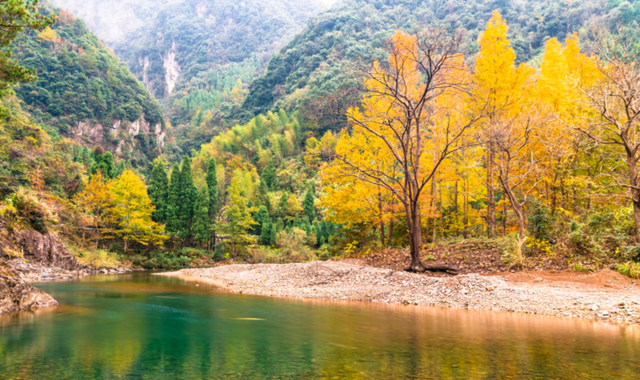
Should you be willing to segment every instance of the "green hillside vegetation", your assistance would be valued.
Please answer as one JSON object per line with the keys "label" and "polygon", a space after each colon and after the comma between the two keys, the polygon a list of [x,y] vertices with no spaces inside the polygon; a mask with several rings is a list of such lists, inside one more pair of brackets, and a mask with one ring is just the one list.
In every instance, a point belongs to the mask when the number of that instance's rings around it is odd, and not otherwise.
{"label": "green hillside vegetation", "polygon": [[[241,106],[248,89],[248,85],[265,67],[273,53],[288,41],[301,29],[310,16],[320,11],[325,6],[315,1],[270,0],[237,2],[228,0],[202,1],[191,0],[172,4],[157,4],[157,13],[151,17],[148,25],[127,36],[125,40],[116,44],[116,51],[129,65],[134,74],[145,83],[155,97],[164,101],[167,116],[175,130],[176,145],[182,152],[187,153],[208,141],[217,133],[232,126],[242,118]],[[202,118],[207,118],[212,121],[201,126]]]}
{"label": "green hillside vegetation", "polygon": [[16,86],[15,91],[35,120],[44,125],[52,136],[70,137],[90,146],[101,145],[131,163],[135,167],[143,167],[161,153],[161,134],[165,128],[162,111],[156,100],[151,97],[146,89],[113,54],[85,25],[83,21],[66,12],[47,7],[44,12],[56,12],[59,20],[52,26],[41,31],[29,31],[16,40],[15,58],[24,66],[35,71],[38,76],[38,80]]}
{"label": "green hillside vegetation", "polygon": [[540,56],[547,40],[554,37],[562,41],[573,32],[583,33],[596,23],[611,26],[622,24],[637,28],[640,17],[640,1],[607,0],[562,1],[552,0],[541,1],[535,0],[512,1],[496,0],[447,1],[437,0],[418,1],[408,0],[346,0],[311,20],[305,29],[272,59],[266,72],[251,84],[250,91],[243,105],[244,110],[254,115],[280,109],[304,111],[304,115],[325,124],[322,105],[317,105],[318,99],[329,98],[354,80],[347,69],[351,61],[369,61],[376,48],[385,47],[386,41],[397,29],[410,31],[420,27],[439,24],[454,28],[465,28],[468,32],[468,43],[472,51],[477,49],[476,40],[495,9],[499,10],[510,25],[509,37],[520,62],[529,61]]}

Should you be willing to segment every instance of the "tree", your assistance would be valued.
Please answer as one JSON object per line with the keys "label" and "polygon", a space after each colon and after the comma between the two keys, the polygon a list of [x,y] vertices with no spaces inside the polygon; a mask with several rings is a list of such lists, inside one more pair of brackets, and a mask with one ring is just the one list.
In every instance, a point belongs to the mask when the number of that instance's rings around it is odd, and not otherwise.
{"label": "tree", "polygon": [[[484,137],[486,141],[489,172],[487,173],[489,214],[487,218],[489,236],[495,236],[495,216],[494,171],[498,171],[498,178],[511,206],[517,217],[520,239],[518,246],[518,258],[522,263],[522,250],[527,237],[526,220],[524,209],[528,194],[535,186],[535,182],[530,188],[524,189],[527,180],[534,176],[539,176],[539,166],[540,158],[538,148],[540,129],[544,121],[544,116],[533,98],[526,96],[533,92],[533,69],[524,63],[516,68],[515,61],[516,56],[507,37],[507,24],[495,10],[493,16],[480,40],[481,51],[476,60],[475,85],[477,110],[485,110],[488,116],[482,127]],[[520,197],[516,196],[516,191],[520,193]]]}
{"label": "tree", "polygon": [[596,39],[595,48],[600,60],[596,61],[598,75],[592,83],[583,81],[577,84],[591,110],[582,116],[591,120],[588,129],[580,125],[574,127],[592,140],[599,144],[613,148],[621,157],[624,164],[611,170],[609,175],[617,187],[626,189],[624,196],[632,202],[634,219],[636,226],[636,239],[640,242],[640,174],[637,169],[640,156],[640,65],[639,58],[640,50],[635,37],[632,33],[624,30],[618,30],[618,35],[614,36],[597,30],[595,34]]}
{"label": "tree", "polygon": [[182,161],[180,181],[180,195],[179,212],[181,223],[181,228],[179,232],[180,236],[188,242],[192,235],[192,227],[196,201],[198,195],[198,191],[193,182],[191,167],[191,163],[189,157],[185,156]]}
{"label": "tree", "polygon": [[273,227],[273,223],[268,219],[264,221],[264,222],[261,229],[260,240],[260,244],[263,245],[270,245],[271,231]]}
{"label": "tree", "polygon": [[488,21],[486,29],[479,38],[480,51],[476,59],[476,68],[474,74],[474,94],[476,98],[475,112],[486,112],[487,118],[481,125],[486,145],[487,189],[487,235],[491,237],[495,236],[496,221],[495,216],[495,139],[498,135],[501,123],[501,118],[522,100],[523,92],[521,88],[531,76],[532,71],[527,65],[515,66],[516,55],[507,37],[508,26],[498,11],[494,11],[492,18]]}
{"label": "tree", "polygon": [[161,245],[165,239],[163,227],[152,220],[151,216],[155,208],[147,194],[146,187],[142,179],[132,171],[127,169],[118,177],[109,183],[109,197],[106,209],[106,220],[111,227],[108,232],[123,239],[124,243],[124,252],[128,252],[129,242],[133,241],[143,245],[154,244]]}
{"label": "tree", "polygon": [[93,153],[93,162],[91,168],[91,174],[96,174],[99,170],[106,179],[114,179],[117,175],[117,169],[114,162],[114,158],[111,152],[105,152],[101,147],[97,147]]}
{"label": "tree", "polygon": [[218,189],[217,168],[215,159],[210,159],[207,172],[206,178],[209,194],[209,204],[208,208],[209,216],[209,220],[213,243],[215,246],[216,240],[216,231],[218,218],[218,214],[220,210],[220,202],[218,194]]}
{"label": "tree", "polygon": [[205,184],[200,192],[199,190],[195,208],[194,219],[192,228],[194,237],[197,241],[208,243],[210,240],[210,221],[209,216],[210,196],[207,185]]}
{"label": "tree", "polygon": [[252,209],[247,205],[248,201],[242,195],[243,190],[240,176],[234,176],[228,189],[227,190],[229,202],[225,214],[227,221],[225,228],[231,239],[232,245],[232,249],[234,256],[236,253],[236,245],[251,241],[252,239],[248,234],[255,222],[251,216]]}
{"label": "tree", "polygon": [[93,216],[94,225],[96,232],[96,248],[98,248],[101,234],[100,231],[103,211],[106,206],[110,196],[109,191],[109,184],[105,182],[105,180],[101,172],[99,171],[92,176],[89,182],[81,192],[75,195],[73,202],[86,212],[90,212]]}
{"label": "tree", "polygon": [[156,209],[153,215],[153,221],[160,223],[166,223],[167,218],[169,191],[169,182],[167,174],[165,170],[164,162],[158,160],[152,171],[150,184],[147,190],[150,198],[156,208]]}
{"label": "tree", "polygon": [[[468,117],[463,113],[448,109],[447,105],[458,105],[465,100],[465,69],[462,57],[457,50],[462,42],[462,34],[444,29],[430,29],[413,36],[398,31],[390,41],[390,54],[388,63],[374,62],[373,67],[365,75],[363,107],[351,109],[346,113],[353,128],[351,136],[344,130],[337,144],[333,165],[342,175],[383,188],[392,193],[403,206],[409,235],[411,259],[410,270],[417,272],[450,268],[425,267],[420,260],[422,241],[420,205],[423,201],[423,194],[440,166],[449,156],[460,148],[460,139],[477,121],[479,117]],[[377,152],[366,155],[366,160],[361,159],[363,151]],[[395,168],[398,175],[392,176],[388,168]],[[427,148],[434,145],[438,147],[437,152]]]}
{"label": "tree", "polygon": [[26,82],[38,80],[34,72],[18,64],[18,62],[12,59],[12,53],[10,46],[13,41],[20,34],[30,29],[34,30],[46,28],[55,22],[55,16],[46,16],[41,13],[42,8],[39,4],[39,0],[13,0],[0,2],[0,98],[4,97],[15,83],[20,82]]}
{"label": "tree", "polygon": [[262,230],[264,227],[266,223],[270,222],[270,220],[268,212],[265,206],[260,206],[257,212],[253,217],[257,224],[254,227],[254,235],[258,235],[258,236],[262,235]]}
{"label": "tree", "polygon": [[274,190],[275,184],[276,173],[276,169],[273,158],[271,158],[267,167],[264,168],[261,177],[261,181],[262,179],[270,190]]}
{"label": "tree", "polygon": [[182,230],[182,221],[180,211],[181,198],[182,194],[181,188],[182,182],[181,173],[179,165],[175,162],[171,174],[168,196],[167,213],[167,221],[166,226],[168,232],[177,233]]}
{"label": "tree", "polygon": [[316,219],[316,215],[315,202],[314,192],[311,186],[310,186],[305,196],[303,203],[303,209],[304,215],[308,217],[310,221],[312,221]]}

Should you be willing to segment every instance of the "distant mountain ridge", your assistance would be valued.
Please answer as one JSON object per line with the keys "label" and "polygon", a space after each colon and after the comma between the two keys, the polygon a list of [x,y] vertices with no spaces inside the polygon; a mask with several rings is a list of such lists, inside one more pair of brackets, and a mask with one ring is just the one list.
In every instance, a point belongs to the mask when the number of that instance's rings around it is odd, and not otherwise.
{"label": "distant mountain ridge", "polygon": [[381,47],[397,28],[411,31],[418,27],[441,25],[453,28],[463,28],[467,30],[470,44],[474,45],[494,10],[499,10],[510,25],[509,35],[520,62],[535,59],[540,56],[545,42],[550,38],[556,37],[563,41],[569,33],[578,32],[584,34],[589,25],[600,24],[610,26],[621,24],[637,28],[640,21],[640,2],[636,0],[588,0],[578,1],[556,0],[382,0],[345,0],[318,16],[311,19],[305,29],[272,58],[265,74],[253,81],[242,109],[251,116],[283,108],[289,111],[308,108],[309,102],[324,97],[352,78],[345,78],[343,64],[371,56],[374,49]]}

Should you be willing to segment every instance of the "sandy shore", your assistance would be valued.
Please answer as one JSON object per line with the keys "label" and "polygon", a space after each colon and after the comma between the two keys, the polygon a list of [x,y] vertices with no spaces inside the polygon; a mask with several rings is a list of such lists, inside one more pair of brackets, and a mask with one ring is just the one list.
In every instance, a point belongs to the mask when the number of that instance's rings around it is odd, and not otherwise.
{"label": "sandy shore", "polygon": [[233,265],[204,269],[189,269],[162,275],[178,277],[188,281],[210,283],[231,292],[266,296],[396,303],[411,305],[438,306],[593,319],[624,323],[640,323],[640,287],[634,281],[609,270],[590,274],[571,272],[526,272],[489,276],[470,274],[452,277],[435,277],[372,267],[355,260],[297,264],[283,264]]}

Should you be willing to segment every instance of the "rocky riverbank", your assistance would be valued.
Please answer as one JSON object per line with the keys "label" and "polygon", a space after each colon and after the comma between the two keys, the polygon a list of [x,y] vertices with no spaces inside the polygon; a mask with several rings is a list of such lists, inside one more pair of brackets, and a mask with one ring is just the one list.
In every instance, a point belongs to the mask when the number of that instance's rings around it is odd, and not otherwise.
{"label": "rocky riverbank", "polygon": [[190,269],[164,274],[191,281],[212,283],[231,292],[266,296],[375,302],[476,309],[603,320],[624,323],[640,323],[640,286],[634,281],[610,270],[589,274],[565,271],[525,272],[500,275],[488,275],[470,274],[452,277],[434,277],[427,274],[415,274],[372,267],[360,261],[348,260],[297,264],[284,264],[232,265],[206,269]]}

